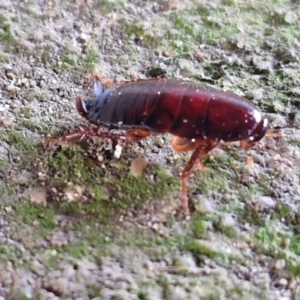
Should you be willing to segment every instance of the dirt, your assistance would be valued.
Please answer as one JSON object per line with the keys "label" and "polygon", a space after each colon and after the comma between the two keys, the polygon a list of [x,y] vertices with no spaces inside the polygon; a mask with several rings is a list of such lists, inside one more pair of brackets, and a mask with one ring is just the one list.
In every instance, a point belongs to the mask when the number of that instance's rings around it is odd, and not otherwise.
{"label": "dirt", "polygon": [[[299,233],[300,169],[300,101],[299,62],[300,10],[298,1],[275,1],[264,3],[257,1],[109,1],[2,1],[0,5],[0,132],[0,299],[296,299],[300,299],[300,237]],[[92,139],[45,145],[41,143],[45,138],[56,137],[90,126],[75,110],[75,98],[92,99],[93,75],[101,76],[105,88],[110,81],[117,83],[138,78],[165,76],[205,84],[243,96],[255,104],[271,122],[269,134],[249,152],[242,151],[236,143],[221,145],[202,159],[207,171],[193,170],[189,179],[189,198],[192,211],[190,218],[185,218],[181,207],[179,175],[191,153],[178,154],[171,149],[171,136],[165,135],[152,137],[131,145],[108,139]],[[135,162],[143,162],[143,166],[132,171]]]}

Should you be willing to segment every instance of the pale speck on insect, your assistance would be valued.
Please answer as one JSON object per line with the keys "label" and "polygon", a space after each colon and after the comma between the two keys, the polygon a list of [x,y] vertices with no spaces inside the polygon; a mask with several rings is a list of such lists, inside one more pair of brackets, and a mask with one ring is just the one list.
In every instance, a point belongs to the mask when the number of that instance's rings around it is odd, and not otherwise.
{"label": "pale speck on insect", "polygon": [[194,143],[196,140],[194,139],[190,139],[192,140],[190,141]]}
{"label": "pale speck on insect", "polygon": [[118,124],[120,126],[124,123],[121,121],[119,121]]}
{"label": "pale speck on insect", "polygon": [[183,123],[188,123],[188,120],[187,119],[183,119]]}
{"label": "pale speck on insect", "polygon": [[260,112],[258,110],[254,110],[252,114],[256,123],[258,123],[262,120],[262,116]]}
{"label": "pale speck on insect", "polygon": [[159,91],[156,93],[159,95],[162,93]]}

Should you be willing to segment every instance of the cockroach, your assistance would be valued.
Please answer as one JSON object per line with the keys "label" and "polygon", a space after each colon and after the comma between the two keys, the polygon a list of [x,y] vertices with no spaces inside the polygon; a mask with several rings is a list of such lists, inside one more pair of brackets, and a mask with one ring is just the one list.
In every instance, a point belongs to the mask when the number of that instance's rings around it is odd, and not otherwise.
{"label": "cockroach", "polygon": [[[221,142],[227,142],[240,141],[241,148],[248,149],[265,136],[268,126],[268,121],[256,107],[246,99],[230,93],[217,90],[209,87],[174,79],[158,79],[140,80],[125,83],[111,87],[103,91],[99,78],[95,76],[93,88],[95,99],[83,101],[80,97],[76,97],[76,107],[79,113],[91,123],[97,126],[97,128],[91,128],[70,134],[57,139],[45,139],[44,143],[55,141],[66,141],[74,139],[93,136],[123,139],[127,142],[135,142],[152,135],[168,133],[173,134],[172,146],[175,151],[183,152],[193,150],[192,154],[181,174],[181,189],[182,203],[185,213],[189,215],[189,209],[187,193],[187,181],[190,170],[197,161]],[[103,126],[109,129],[116,129],[125,130],[125,134],[117,134],[109,131],[105,132],[98,131],[99,126]]]}

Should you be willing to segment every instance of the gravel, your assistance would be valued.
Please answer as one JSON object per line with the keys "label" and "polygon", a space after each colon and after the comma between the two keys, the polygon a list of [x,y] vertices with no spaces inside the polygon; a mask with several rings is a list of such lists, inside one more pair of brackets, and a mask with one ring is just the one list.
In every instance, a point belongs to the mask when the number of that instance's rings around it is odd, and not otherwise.
{"label": "gravel", "polygon": [[[0,143],[0,205],[0,299],[115,299],[131,300],[152,299],[252,299],[300,300],[299,255],[299,205],[300,201],[299,154],[299,79],[298,43],[295,38],[286,47],[273,40],[268,44],[247,48],[252,36],[240,38],[248,25],[237,23],[240,32],[226,40],[222,36],[217,44],[196,41],[197,49],[193,48],[194,33],[188,25],[194,22],[192,14],[180,19],[181,14],[193,7],[194,1],[78,1],[0,1],[0,127],[2,139]],[[91,170],[97,166],[104,175],[98,179],[84,177],[83,169],[72,169],[78,180],[60,178],[64,165],[58,166],[56,174],[51,171],[63,151],[73,148],[70,144],[50,146],[41,150],[39,144],[43,138],[72,131],[86,125],[75,110],[74,100],[77,96],[90,97],[92,75],[97,74],[117,82],[129,80],[133,77],[146,78],[148,69],[160,68],[170,76],[188,80],[201,77],[205,82],[214,83],[243,95],[262,107],[275,127],[280,127],[283,136],[269,137],[249,153],[255,162],[253,167],[245,166],[245,156],[236,151],[235,145],[222,146],[205,159],[210,170],[192,174],[190,195],[195,211],[189,220],[180,214],[179,186],[174,175],[180,172],[186,158],[172,151],[169,146],[169,137],[157,137],[132,145],[128,150],[111,142],[85,145],[83,157]],[[117,186],[122,186],[124,174],[130,178],[128,186],[134,187],[137,179],[142,184],[148,183],[147,188],[141,188],[138,198],[144,200],[143,204],[122,207],[117,213],[100,218],[102,211],[91,210],[91,215],[84,216],[84,210],[99,193],[105,202],[108,194],[112,203],[118,203],[125,192]],[[211,28],[224,28],[234,6],[218,1],[200,1],[198,7],[200,27],[209,24]],[[282,6],[267,12],[272,21],[264,31],[270,34],[283,22],[287,28],[298,25],[299,15],[287,0]],[[262,102],[273,97],[272,77],[279,69],[285,72],[276,82],[283,85],[272,103]],[[176,27],[166,33],[174,17],[184,29],[183,33]],[[150,42],[158,37],[162,42],[169,33],[175,39],[167,38],[168,44]],[[167,192],[160,196],[163,189],[157,183],[166,179]],[[91,191],[86,183],[95,180],[98,188]],[[186,53],[180,53],[186,44],[192,48]],[[73,163],[74,155],[69,155],[66,165]],[[219,8],[224,9],[224,17],[219,19]],[[235,73],[235,66],[242,73]]]}

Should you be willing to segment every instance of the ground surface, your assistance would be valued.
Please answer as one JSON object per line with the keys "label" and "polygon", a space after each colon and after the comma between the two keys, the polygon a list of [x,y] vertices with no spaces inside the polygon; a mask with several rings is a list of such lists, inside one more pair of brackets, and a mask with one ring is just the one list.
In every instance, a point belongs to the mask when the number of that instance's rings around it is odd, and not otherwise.
{"label": "ground surface", "polygon": [[[300,18],[299,1],[258,1],[254,0],[186,1],[13,1],[1,0],[0,5],[0,136],[0,299],[281,299],[300,299],[300,231],[299,214],[300,192],[299,183],[300,159],[300,63],[299,58]],[[58,136],[78,129],[87,123],[74,111],[75,96],[91,97],[92,74],[98,74],[117,82],[130,79],[132,75],[146,79],[166,71],[167,76],[197,82],[203,82],[246,97],[261,109],[284,137],[269,137],[246,155],[235,145],[222,145],[203,161],[210,169],[205,172],[193,171],[190,180],[189,195],[193,212],[188,221],[181,213],[178,175],[190,155],[174,153],[170,147],[170,136],[155,137],[124,148],[118,159],[116,143],[98,140],[64,145],[40,146],[44,137]],[[148,164],[142,176],[135,178],[129,168],[136,157],[147,159]],[[254,159],[253,168],[245,163],[248,154]]]}

